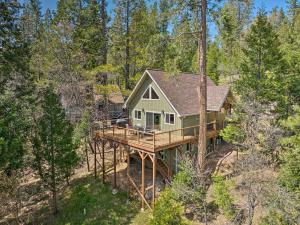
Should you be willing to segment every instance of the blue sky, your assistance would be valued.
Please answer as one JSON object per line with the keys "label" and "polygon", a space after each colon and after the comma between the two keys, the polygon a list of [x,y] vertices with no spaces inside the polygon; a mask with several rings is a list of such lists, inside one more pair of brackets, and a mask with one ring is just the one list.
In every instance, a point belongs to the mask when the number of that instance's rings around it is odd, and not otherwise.
{"label": "blue sky", "polygon": [[[268,11],[277,6],[278,7],[283,7],[285,10],[286,6],[286,0],[254,0],[256,9],[262,7],[263,7]],[[55,10],[57,0],[41,0],[43,11],[47,9],[48,8],[52,10]],[[111,0],[107,0],[108,5],[111,6],[113,1]],[[24,2],[26,0],[20,0],[20,2]]]}
{"label": "blue sky", "polygon": [[[275,7],[286,9],[287,7],[286,0],[254,0],[254,14],[256,13],[259,8],[263,8],[268,12],[269,12]],[[52,10],[55,10],[56,8],[57,0],[40,0],[42,4],[42,10],[44,11],[48,8]],[[216,29],[213,23],[209,23],[208,26],[209,26],[209,30],[211,35],[214,36],[216,32]],[[113,0],[106,0],[106,2],[108,3],[108,7],[109,15],[113,9]],[[27,0],[20,0],[21,4],[22,3]]]}

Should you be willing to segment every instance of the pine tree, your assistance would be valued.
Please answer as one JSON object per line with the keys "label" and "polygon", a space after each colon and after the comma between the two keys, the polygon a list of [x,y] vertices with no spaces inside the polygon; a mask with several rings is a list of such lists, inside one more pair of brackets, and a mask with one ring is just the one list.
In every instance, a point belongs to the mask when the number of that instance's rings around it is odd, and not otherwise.
{"label": "pine tree", "polygon": [[24,41],[19,24],[19,13],[20,5],[15,1],[1,1],[0,4],[1,23],[0,30],[0,44],[1,48],[0,55],[0,170],[4,169],[9,176],[13,170],[23,167],[23,157],[27,149],[27,133],[30,127],[29,111],[33,89],[32,75],[29,73],[28,60],[29,54],[28,47]]}
{"label": "pine tree", "polygon": [[[242,65],[242,76],[237,83],[237,88],[243,96],[247,96],[251,92],[255,92],[259,100],[277,102],[277,106],[281,108],[285,108],[285,103],[283,98],[285,90],[285,85],[279,83],[284,79],[284,70],[285,64],[282,53],[279,48],[280,44],[278,37],[268,20],[265,11],[260,11],[247,33],[245,39],[246,47],[242,50],[245,56]],[[276,89],[276,94],[274,91]]]}
{"label": "pine tree", "polygon": [[168,46],[167,53],[167,58],[165,67],[170,68],[166,70],[177,70],[185,72],[192,71],[193,69],[193,59],[197,52],[197,48],[198,44],[197,41],[196,34],[193,29],[193,22],[190,13],[185,13],[179,19],[176,23],[174,27],[174,35],[175,37],[172,43]]}
{"label": "pine tree", "polygon": [[220,50],[216,42],[213,42],[208,44],[207,57],[207,74],[217,85],[218,83],[220,78],[220,74],[218,66],[219,66],[220,62]]}
{"label": "pine tree", "polygon": [[27,43],[31,43],[37,40],[40,32],[41,26],[41,16],[42,18],[41,11],[41,4],[39,0],[29,0],[25,2],[21,17],[21,27],[24,38]]}
{"label": "pine tree", "polygon": [[52,85],[47,85],[46,87],[42,87],[39,94],[40,98],[39,102],[41,114],[37,114],[35,119],[36,125],[32,139],[33,147],[34,151],[33,151],[35,158],[34,163],[39,175],[46,187],[48,187],[52,194],[53,206],[52,204],[54,214],[58,213],[57,202],[57,192],[59,183],[66,178],[68,183],[71,174],[78,161],[78,157],[76,151],[76,147],[73,141],[73,128],[69,121],[66,119],[66,115],[61,105],[59,97],[55,92]]}

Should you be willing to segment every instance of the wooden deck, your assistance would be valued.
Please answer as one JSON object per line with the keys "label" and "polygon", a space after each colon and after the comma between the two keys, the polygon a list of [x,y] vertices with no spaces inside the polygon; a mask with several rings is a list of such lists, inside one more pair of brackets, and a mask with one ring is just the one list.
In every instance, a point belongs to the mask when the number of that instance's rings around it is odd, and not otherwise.
{"label": "wooden deck", "polygon": [[[131,146],[131,147],[140,149],[152,153],[166,149],[172,148],[180,145],[197,141],[198,136],[197,132],[199,128],[199,126],[188,127],[180,129],[163,132],[153,132],[149,133],[127,128],[112,126],[95,132],[96,136]],[[217,135],[217,131],[214,126],[208,126],[207,135],[208,138],[212,138]],[[193,135],[185,135],[187,130],[192,131]],[[211,123],[207,125],[214,124]]]}

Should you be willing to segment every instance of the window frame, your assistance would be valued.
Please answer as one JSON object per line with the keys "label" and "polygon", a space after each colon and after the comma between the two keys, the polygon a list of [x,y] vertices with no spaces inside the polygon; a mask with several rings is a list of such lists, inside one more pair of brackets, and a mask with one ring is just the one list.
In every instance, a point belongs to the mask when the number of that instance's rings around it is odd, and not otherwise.
{"label": "window frame", "polygon": [[[142,95],[142,99],[145,100],[159,100],[160,98],[158,94],[157,95],[157,91],[155,91],[155,89],[151,86],[153,85],[149,85],[143,93]],[[153,99],[152,96],[152,91],[154,91],[158,97],[158,98]],[[148,89],[149,91],[149,98],[144,98],[144,96]]]}
{"label": "window frame", "polygon": [[[142,111],[137,109],[135,109],[134,112],[134,119],[137,120],[141,120],[142,116]],[[140,118],[138,118],[139,116],[140,114]],[[137,118],[136,116],[137,114]]]}
{"label": "window frame", "polygon": [[[165,124],[171,125],[175,125],[175,113],[173,113],[165,112],[165,116],[164,117],[165,119],[164,120]],[[170,117],[171,119],[170,115],[173,115],[174,121],[174,123],[171,123]],[[167,122],[167,114],[169,117],[169,122]]]}

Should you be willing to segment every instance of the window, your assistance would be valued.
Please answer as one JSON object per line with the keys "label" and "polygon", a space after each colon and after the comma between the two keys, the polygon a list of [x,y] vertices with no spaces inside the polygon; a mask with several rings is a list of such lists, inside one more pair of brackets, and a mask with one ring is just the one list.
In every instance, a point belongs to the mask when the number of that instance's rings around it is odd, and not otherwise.
{"label": "window", "polygon": [[134,110],[134,118],[140,120],[141,118],[141,111],[139,110]]}
{"label": "window", "polygon": [[151,86],[147,88],[143,95],[143,99],[150,99],[154,100],[159,99],[159,96],[158,95],[152,87]]}
{"label": "window", "polygon": [[151,88],[151,99],[159,99],[159,97],[152,87]]}
{"label": "window", "polygon": [[175,115],[172,113],[165,113],[165,123],[168,124],[175,124]]}
{"label": "window", "polygon": [[150,99],[150,92],[148,87],[143,96],[143,99]]}

